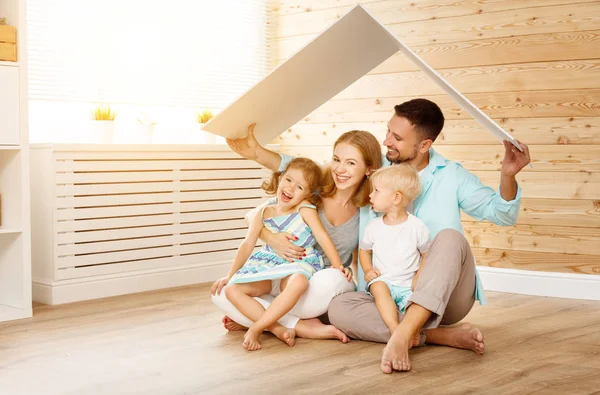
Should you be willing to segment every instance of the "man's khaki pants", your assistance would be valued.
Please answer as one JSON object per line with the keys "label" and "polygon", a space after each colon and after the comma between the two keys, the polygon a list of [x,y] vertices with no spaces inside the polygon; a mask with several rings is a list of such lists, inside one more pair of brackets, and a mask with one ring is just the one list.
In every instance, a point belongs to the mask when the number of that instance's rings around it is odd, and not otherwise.
{"label": "man's khaki pants", "polygon": [[[434,328],[440,325],[450,325],[458,322],[468,314],[474,303],[475,291],[475,264],[471,249],[466,239],[460,232],[450,229],[445,229],[438,233],[432,242],[425,262],[408,305],[415,303],[432,312],[431,316],[424,326],[425,329]],[[329,306],[328,314],[330,322],[352,338],[378,342],[387,342],[390,337],[390,333],[378,311],[373,297],[363,292],[348,292],[335,297]],[[403,320],[403,315],[399,313],[399,320]]]}

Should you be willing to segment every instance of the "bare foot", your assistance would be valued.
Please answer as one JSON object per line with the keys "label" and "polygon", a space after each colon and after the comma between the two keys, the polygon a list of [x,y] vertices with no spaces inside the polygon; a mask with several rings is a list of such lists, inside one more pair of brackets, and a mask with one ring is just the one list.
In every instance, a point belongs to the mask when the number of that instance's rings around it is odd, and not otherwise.
{"label": "bare foot", "polygon": [[237,331],[246,330],[247,328],[237,323],[227,316],[222,317],[222,322],[225,328],[226,329],[231,332],[233,331]]}
{"label": "bare foot", "polygon": [[479,329],[473,327],[468,323],[464,323],[457,327],[445,328],[449,331],[451,347],[475,351],[474,352],[479,355],[483,355],[485,347],[483,335]]}
{"label": "bare foot", "polygon": [[384,373],[389,374],[394,370],[401,371],[409,371],[411,368],[411,363],[408,354],[408,352],[412,345],[415,337],[411,337],[408,341],[400,336],[392,336],[383,350],[381,361],[381,369]]}
{"label": "bare foot", "polygon": [[420,331],[417,331],[413,336],[411,339],[411,344],[409,345],[409,349],[411,349],[413,347],[419,347],[421,342],[420,335]]}
{"label": "bare foot", "polygon": [[271,331],[277,338],[292,348],[295,344],[295,336],[296,334],[294,329],[289,329],[284,327],[280,325],[276,325]]}
{"label": "bare foot", "polygon": [[319,339],[323,340],[328,339],[338,339],[344,344],[349,342],[350,340],[346,334],[333,325],[325,325],[317,318],[310,319],[299,321],[295,328],[298,336],[303,338],[314,339]]}
{"label": "bare foot", "polygon": [[249,328],[244,336],[243,346],[246,350],[251,351],[253,351],[261,349],[261,346],[258,340],[260,334],[255,331]]}

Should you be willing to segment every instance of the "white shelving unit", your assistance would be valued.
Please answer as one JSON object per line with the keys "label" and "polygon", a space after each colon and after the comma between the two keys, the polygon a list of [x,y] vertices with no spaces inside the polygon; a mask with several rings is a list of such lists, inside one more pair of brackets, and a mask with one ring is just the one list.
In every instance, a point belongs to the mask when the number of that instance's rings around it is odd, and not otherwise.
{"label": "white shelving unit", "polygon": [[28,127],[28,118],[27,105],[28,99],[27,80],[26,35],[26,0],[0,0],[0,17],[6,17],[9,24],[17,27],[18,62],[0,62],[0,145],[0,322],[30,317],[32,316],[31,262],[30,189]]}

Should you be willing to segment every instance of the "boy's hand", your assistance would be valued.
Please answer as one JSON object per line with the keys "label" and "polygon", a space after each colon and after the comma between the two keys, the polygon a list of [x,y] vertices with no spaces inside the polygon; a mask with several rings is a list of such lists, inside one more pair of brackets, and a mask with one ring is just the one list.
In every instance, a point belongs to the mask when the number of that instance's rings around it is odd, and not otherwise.
{"label": "boy's hand", "polygon": [[343,266],[336,268],[341,271],[346,279],[348,280],[346,281],[351,281],[352,279],[352,271],[347,268]]}
{"label": "boy's hand", "polygon": [[211,288],[211,294],[214,295],[216,294],[219,295],[223,287],[227,285],[227,284],[230,279],[231,278],[227,276],[219,279],[215,281]]}
{"label": "boy's hand", "polygon": [[367,283],[375,279],[380,276],[380,272],[374,269],[372,269],[365,273],[365,280]]}

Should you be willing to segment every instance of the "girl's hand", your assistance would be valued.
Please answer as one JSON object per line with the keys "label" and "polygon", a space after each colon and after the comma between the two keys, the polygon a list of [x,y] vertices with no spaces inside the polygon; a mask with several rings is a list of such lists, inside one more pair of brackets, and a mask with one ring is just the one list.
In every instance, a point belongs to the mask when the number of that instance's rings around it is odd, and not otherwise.
{"label": "girl's hand", "polygon": [[336,268],[341,271],[346,279],[350,282],[352,279],[352,271],[347,268],[343,266],[338,267]]}
{"label": "girl's hand", "polygon": [[372,269],[365,273],[365,280],[367,283],[375,279],[380,276],[380,272],[374,269]]}
{"label": "girl's hand", "polygon": [[219,295],[223,287],[226,286],[231,277],[227,276],[219,279],[215,281],[211,288],[211,294],[214,295],[216,294]]}
{"label": "girl's hand", "polygon": [[298,240],[296,236],[286,233],[274,233],[269,237],[268,244],[280,257],[285,259],[288,261],[293,262],[296,260],[300,259],[304,256],[305,248],[297,246],[290,241],[294,240]]}

